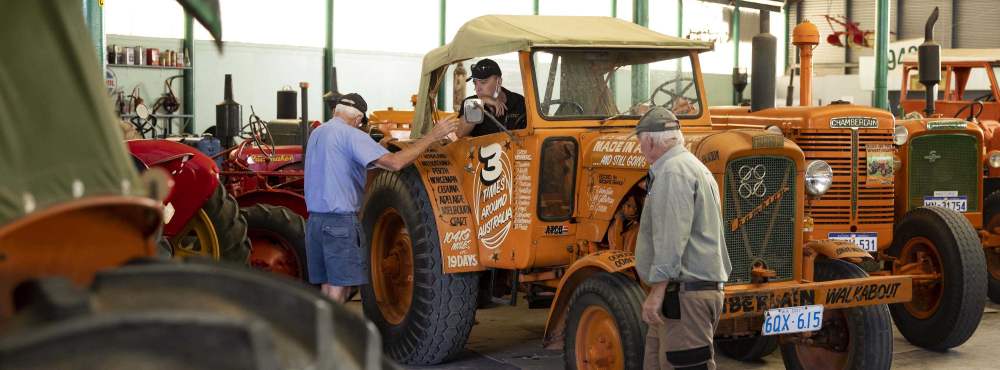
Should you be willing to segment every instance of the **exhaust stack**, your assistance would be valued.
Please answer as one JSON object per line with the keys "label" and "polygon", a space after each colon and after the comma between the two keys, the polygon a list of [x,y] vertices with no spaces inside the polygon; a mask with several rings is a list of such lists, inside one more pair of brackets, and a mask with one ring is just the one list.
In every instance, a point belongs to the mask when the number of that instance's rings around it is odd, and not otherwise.
{"label": "exhaust stack", "polygon": [[766,10],[760,10],[760,33],[752,38],[752,73],[751,96],[751,112],[775,107],[775,73],[777,38],[769,33],[770,24],[769,19],[770,12]]}
{"label": "exhaust stack", "polygon": [[925,87],[925,112],[927,117],[931,117],[935,111],[935,101],[937,93],[936,86],[941,81],[941,45],[933,40],[933,35],[934,27],[939,15],[939,10],[936,6],[925,24],[925,41],[918,47],[918,66],[919,80]]}
{"label": "exhaust stack", "polygon": [[809,106],[811,102],[812,53],[813,48],[819,44],[819,32],[816,26],[807,20],[796,26],[793,31],[793,44],[798,47],[800,54],[800,106]]}
{"label": "exhaust stack", "polygon": [[242,120],[242,106],[233,100],[233,95],[232,74],[225,74],[224,101],[216,105],[216,134],[220,140],[222,148],[229,148],[233,146],[234,142],[233,138],[239,134]]}
{"label": "exhaust stack", "polygon": [[301,96],[301,109],[300,136],[302,139],[301,143],[303,159],[304,161],[310,130],[309,125],[308,114],[307,91],[309,86],[309,82],[300,82]]}

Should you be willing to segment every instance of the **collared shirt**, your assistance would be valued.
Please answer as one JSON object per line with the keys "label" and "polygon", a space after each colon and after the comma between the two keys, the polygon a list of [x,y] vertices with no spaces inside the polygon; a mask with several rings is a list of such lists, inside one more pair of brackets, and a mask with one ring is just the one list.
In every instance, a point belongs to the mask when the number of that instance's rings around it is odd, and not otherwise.
{"label": "collared shirt", "polygon": [[[503,116],[495,117],[509,130],[522,129],[526,127],[526,109],[524,97],[521,95],[510,91],[505,88],[501,87],[502,92],[506,95],[506,100],[505,104],[506,108],[505,112]],[[501,129],[486,117],[483,122],[475,126],[468,136],[475,137],[501,132]],[[459,117],[464,117],[464,104],[466,100],[477,98],[477,95],[472,95],[463,99],[462,104],[459,109]],[[493,113],[493,108],[487,105],[486,109]]]}
{"label": "collared shirt", "polygon": [[308,212],[331,213],[353,213],[358,211],[366,180],[366,172],[373,162],[389,152],[361,130],[347,125],[342,119],[335,117],[312,131],[309,140],[305,163],[305,179],[304,190]]}
{"label": "collared shirt", "polygon": [[667,280],[683,282],[696,281],[726,282],[731,271],[731,264],[726,247],[721,211],[719,189],[710,171],[697,158],[680,144],[669,150],[652,164],[647,185],[648,192],[643,209],[636,249],[635,265],[640,278],[648,284],[663,282]]}

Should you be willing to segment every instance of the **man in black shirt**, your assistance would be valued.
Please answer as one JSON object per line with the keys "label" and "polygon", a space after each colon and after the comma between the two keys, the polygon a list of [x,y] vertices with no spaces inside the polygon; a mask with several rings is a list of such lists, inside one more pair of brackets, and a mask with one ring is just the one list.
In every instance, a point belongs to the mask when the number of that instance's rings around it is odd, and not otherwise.
{"label": "man in black shirt", "polygon": [[470,124],[464,121],[464,104],[465,100],[476,98],[481,99],[487,111],[509,130],[521,129],[526,127],[526,111],[524,99],[522,95],[512,92],[502,87],[502,73],[498,64],[490,59],[482,59],[471,67],[471,77],[467,80],[473,80],[476,94],[465,98],[459,112],[462,122],[456,134],[460,137],[467,136],[475,137],[503,131],[497,125],[488,118],[479,124]]}

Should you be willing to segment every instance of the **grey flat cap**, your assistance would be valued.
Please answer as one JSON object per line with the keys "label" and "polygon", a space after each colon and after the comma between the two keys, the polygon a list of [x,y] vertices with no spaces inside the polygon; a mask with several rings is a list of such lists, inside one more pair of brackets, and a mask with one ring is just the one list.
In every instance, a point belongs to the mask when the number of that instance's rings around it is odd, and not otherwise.
{"label": "grey flat cap", "polygon": [[679,130],[680,126],[679,121],[673,113],[667,109],[659,106],[657,106],[652,108],[641,117],[635,129],[634,134],[636,135],[642,132],[657,132],[675,130]]}

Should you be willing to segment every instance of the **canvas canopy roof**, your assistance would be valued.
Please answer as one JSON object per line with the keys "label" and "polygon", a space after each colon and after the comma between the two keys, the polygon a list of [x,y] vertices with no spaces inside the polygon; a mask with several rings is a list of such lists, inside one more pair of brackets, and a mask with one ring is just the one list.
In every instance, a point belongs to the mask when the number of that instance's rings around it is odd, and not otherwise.
{"label": "canvas canopy roof", "polygon": [[418,137],[430,130],[430,114],[433,110],[429,97],[431,87],[439,83],[444,67],[456,62],[474,58],[547,47],[558,48],[630,48],[675,49],[706,51],[713,49],[712,43],[664,35],[630,22],[610,17],[576,16],[534,16],[488,15],[472,19],[460,28],[450,43],[429,52],[424,57],[418,98],[411,136]]}
{"label": "canvas canopy roof", "polygon": [[80,2],[70,0],[8,1],[0,15],[0,45],[5,45],[0,57],[0,225],[6,224],[29,213],[79,198],[104,195],[143,195],[144,190],[126,150],[110,100],[102,81],[95,48],[84,25]]}
{"label": "canvas canopy roof", "polygon": [[[963,62],[967,61],[986,62],[995,62],[1000,61],[1000,49],[941,49],[941,62]],[[912,53],[903,56],[903,62],[917,62],[918,58],[917,54]]]}

